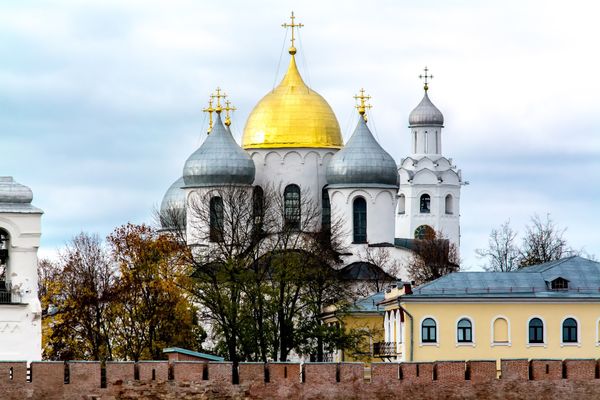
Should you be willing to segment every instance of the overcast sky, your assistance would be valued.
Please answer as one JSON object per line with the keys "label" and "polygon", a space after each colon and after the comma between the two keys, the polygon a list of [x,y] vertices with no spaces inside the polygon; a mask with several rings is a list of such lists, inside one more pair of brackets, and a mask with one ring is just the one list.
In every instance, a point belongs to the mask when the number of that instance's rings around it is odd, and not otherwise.
{"label": "overcast sky", "polygon": [[483,263],[474,256],[474,248],[485,247],[490,230],[508,219],[521,231],[531,215],[551,213],[572,246],[600,257],[600,74],[598,3],[578,1],[280,1],[25,1],[0,0],[0,175],[11,175],[34,190],[34,204],[44,210],[41,255],[51,254],[81,230],[105,235],[123,222],[152,222],[152,212],[173,180],[180,176],[185,159],[203,140],[207,122],[201,109],[216,86],[224,88],[238,109],[231,125],[238,142],[246,119],[253,106],[280,78],[288,62],[283,24],[292,9],[305,26],[300,33],[298,63],[305,80],[331,103],[347,141],[356,121],[353,96],[362,86],[373,96],[370,123],[380,143],[398,161],[409,153],[408,115],[422,97],[421,69],[427,64],[434,76],[430,86],[430,98],[444,114],[443,154],[453,159],[471,185],[463,187],[461,199],[462,265],[473,269]]}

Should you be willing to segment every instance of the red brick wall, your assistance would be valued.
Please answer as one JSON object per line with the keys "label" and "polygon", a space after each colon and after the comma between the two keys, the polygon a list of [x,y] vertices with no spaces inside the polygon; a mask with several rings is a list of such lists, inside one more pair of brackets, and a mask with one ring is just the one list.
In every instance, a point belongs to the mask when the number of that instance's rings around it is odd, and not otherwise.
{"label": "red brick wall", "polygon": [[522,380],[529,380],[529,360],[525,359],[512,359],[510,360],[501,360],[501,379],[509,380],[513,379]]}
{"label": "red brick wall", "polygon": [[[600,379],[596,378],[596,360],[501,360],[502,376],[496,380],[496,361],[465,361],[428,363],[373,363],[371,367],[371,381],[364,381],[364,365],[360,363],[304,363],[305,381],[300,381],[300,364],[280,363],[267,364],[271,382],[264,382],[265,365],[261,363],[239,363],[240,385],[232,385],[232,363],[207,363],[209,380],[202,380],[203,362],[173,362],[173,380],[169,379],[167,362],[138,362],[140,380],[133,380],[133,363],[106,363],[107,388],[100,388],[101,365],[97,362],[69,362],[70,384],[64,384],[64,364],[59,362],[36,362],[31,364],[32,382],[26,380],[26,362],[0,362],[0,400],[38,399],[51,400],[93,399],[106,400],[151,398],[157,400],[178,398],[197,399],[214,398],[267,398],[277,400],[308,399],[363,399],[370,400],[394,398],[421,399],[488,399],[497,400],[508,398],[537,400],[570,398],[575,399],[600,399]],[[465,369],[468,365],[470,379],[465,381]],[[151,381],[153,368],[157,380]],[[398,379],[398,369],[402,370],[402,379]],[[13,380],[8,376],[12,366]]]}
{"label": "red brick wall", "polygon": [[203,372],[206,364],[205,362],[191,361],[179,361],[173,363],[173,367],[174,377],[175,381],[182,382],[186,381],[189,382],[199,382],[203,380]]}

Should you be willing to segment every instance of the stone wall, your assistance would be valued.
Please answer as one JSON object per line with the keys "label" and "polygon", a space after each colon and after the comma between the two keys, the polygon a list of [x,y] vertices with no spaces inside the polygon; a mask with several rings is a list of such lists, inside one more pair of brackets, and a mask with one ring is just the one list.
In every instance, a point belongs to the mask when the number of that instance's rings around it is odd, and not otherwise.
{"label": "stone wall", "polygon": [[597,360],[588,359],[574,360],[517,360],[501,360],[500,371],[496,371],[496,361],[451,361],[424,363],[373,363],[368,370],[363,363],[308,363],[303,365],[295,363],[240,363],[236,371],[231,363],[208,363],[184,361],[169,363],[164,361],[124,362],[110,362],[103,365],[98,362],[33,362],[28,369],[26,362],[0,362],[0,391],[2,400],[32,399],[57,400],[93,399],[100,400],[133,399],[170,399],[174,398],[195,399],[375,399],[398,398],[465,399],[549,399],[570,398],[600,399],[600,366]]}

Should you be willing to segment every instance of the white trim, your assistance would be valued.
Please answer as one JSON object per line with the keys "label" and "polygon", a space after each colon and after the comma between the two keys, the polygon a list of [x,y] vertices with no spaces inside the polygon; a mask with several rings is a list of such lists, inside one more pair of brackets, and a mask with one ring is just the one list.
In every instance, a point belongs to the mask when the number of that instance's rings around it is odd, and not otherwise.
{"label": "white trim", "polygon": [[[492,317],[490,325],[490,344],[492,347],[499,346],[512,346],[511,333],[511,326],[510,319],[504,315],[497,315]],[[494,322],[499,319],[504,319],[507,323],[507,330],[508,328],[507,336],[508,342],[496,342],[494,335]]]}
{"label": "white trim", "polygon": [[[534,315],[529,317],[525,326],[526,332],[525,338],[526,340],[527,347],[547,347],[547,326],[546,322],[544,318],[538,315]],[[541,343],[530,343],[529,340],[529,325],[532,319],[535,319],[533,318],[537,318],[541,320],[543,325],[543,342]]]}
{"label": "white trim", "polygon": [[[426,315],[421,318],[419,325],[419,330],[420,346],[438,346],[439,348],[440,338],[440,326],[438,320],[434,316],[430,315]],[[430,318],[435,321],[436,327],[435,326],[436,341],[434,342],[423,342],[422,333],[422,325],[424,320]]]}
{"label": "white trim", "polygon": [[[559,330],[560,336],[559,335],[560,340],[560,346],[563,347],[581,347],[581,324],[579,320],[576,316],[572,315],[565,315],[561,321],[560,326],[560,332]],[[570,318],[574,319],[577,325],[576,329],[577,331],[577,341],[575,342],[563,342],[563,324],[565,320]]]}
{"label": "white trim", "polygon": [[[472,317],[465,315],[464,315],[457,318],[454,325],[455,329],[455,343],[457,347],[460,346],[469,346],[474,347],[476,346],[475,333],[475,324]],[[465,342],[459,342],[458,339],[458,323],[463,319],[465,319],[469,321],[471,325],[471,341]]]}
{"label": "white trim", "polygon": [[600,328],[599,330],[600,324],[600,316],[596,321],[596,345],[597,347],[600,346]]}

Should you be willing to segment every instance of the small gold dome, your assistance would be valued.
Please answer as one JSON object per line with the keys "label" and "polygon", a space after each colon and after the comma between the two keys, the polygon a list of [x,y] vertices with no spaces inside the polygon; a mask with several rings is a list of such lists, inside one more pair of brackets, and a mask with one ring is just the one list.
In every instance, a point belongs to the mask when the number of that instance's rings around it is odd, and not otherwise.
{"label": "small gold dome", "polygon": [[253,148],[276,148],[295,147],[318,148],[341,148],[343,144],[339,124],[333,111],[324,98],[309,88],[302,79],[296,66],[294,54],[292,54],[288,70],[281,82],[275,89],[263,97],[254,108],[247,120],[242,139],[242,147],[246,149]]}

